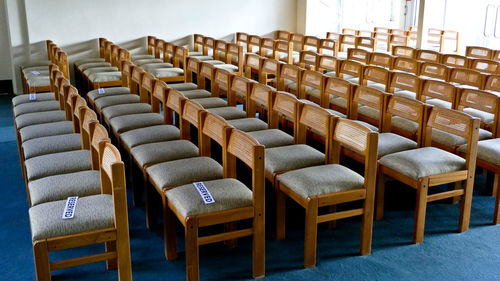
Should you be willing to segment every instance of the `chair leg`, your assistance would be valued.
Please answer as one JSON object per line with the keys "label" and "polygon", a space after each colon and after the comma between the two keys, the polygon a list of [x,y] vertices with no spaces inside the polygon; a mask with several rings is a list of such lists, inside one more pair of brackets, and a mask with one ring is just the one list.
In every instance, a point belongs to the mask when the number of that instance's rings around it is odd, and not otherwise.
{"label": "chair leg", "polygon": [[[129,240],[128,229],[123,229],[121,230],[117,230],[117,238],[116,242],[117,246],[116,250],[117,252],[117,257],[118,279],[121,281],[132,281],[132,271],[131,264],[130,247]],[[126,231],[126,234],[122,233]]]}
{"label": "chair leg", "polygon": [[151,230],[154,229],[157,223],[156,220],[157,218],[155,205],[156,207],[155,201],[157,194],[156,196],[154,188],[151,184],[150,185],[148,180],[147,175],[144,175],[144,183],[145,199],[146,221],[147,228]]}
{"label": "chair leg", "polygon": [[423,242],[424,231],[425,225],[425,219],[427,202],[428,186],[429,180],[427,179],[423,179],[420,185],[417,189],[416,193],[416,205],[414,222],[413,243],[419,243]]}
{"label": "chair leg", "polygon": [[254,217],[253,222],[254,233],[253,236],[253,251],[252,255],[253,261],[253,278],[260,278],[265,276],[265,214],[257,211]]}
{"label": "chair leg", "polygon": [[474,173],[473,171],[471,176],[470,174],[469,176],[465,182],[464,187],[464,193],[461,204],[461,207],[459,223],[459,232],[464,232],[468,230],[470,221],[470,216],[472,201],[473,193],[474,177]]}
{"label": "chair leg", "polygon": [[51,279],[49,256],[47,245],[47,243],[44,239],[44,241],[36,241],[33,246],[34,259],[35,265],[36,277],[37,281],[50,281]]}
{"label": "chair leg", "polygon": [[[336,223],[337,221],[335,220],[333,220],[328,222],[328,229],[330,229],[331,230],[336,228]],[[336,205],[333,205],[329,206],[329,213],[335,213],[337,208]]]}
{"label": "chair leg", "polygon": [[367,197],[364,201],[363,206],[363,213],[361,225],[361,229],[360,254],[363,255],[367,255],[371,253],[372,236],[373,230],[373,226],[374,192],[367,193]]}
{"label": "chair leg", "polygon": [[[230,222],[224,224],[224,231],[227,232],[231,232],[237,230],[237,222]],[[227,240],[224,242],[226,246],[230,248],[234,248],[237,246],[238,240],[236,239],[229,239],[231,240]]]}
{"label": "chair leg", "polygon": [[308,268],[316,266],[316,258],[317,236],[317,227],[318,205],[318,199],[310,199],[306,208],[305,229],[304,254],[304,267]]}
{"label": "chair leg", "polygon": [[500,186],[500,177],[498,173],[495,173],[494,184],[493,189],[494,187],[494,191],[496,194],[495,207],[493,223],[495,224],[499,224],[500,222],[500,201],[499,197],[500,193],[498,189]]}
{"label": "chair leg", "polygon": [[186,272],[188,281],[195,281],[199,280],[199,265],[198,242],[198,222],[196,218],[188,217],[186,220],[185,241],[186,245],[185,244],[186,258],[185,256],[186,262]]}
{"label": "chair leg", "polygon": [[385,191],[385,185],[386,183],[385,176],[386,175],[381,172],[379,172],[377,177],[376,194],[376,209],[375,220],[379,220],[383,219],[384,211]]}
{"label": "chair leg", "polygon": [[177,250],[176,223],[175,216],[168,206],[168,202],[166,196],[163,194],[162,198],[163,212],[164,233],[165,247],[165,256],[167,260],[173,260],[178,258]]}
{"label": "chair leg", "polygon": [[[459,182],[450,183],[449,186],[451,189],[456,190],[461,189],[462,187],[462,181],[457,181]],[[452,198],[452,204],[457,204],[460,200],[460,196],[456,196]]]}
{"label": "chair leg", "polygon": [[[276,238],[277,240],[281,240],[285,238],[286,226],[286,198],[284,193],[280,190],[279,189],[276,195],[276,205],[275,203],[276,211]],[[282,183],[277,183],[280,184]]]}
{"label": "chair leg", "polygon": [[[116,250],[116,241],[109,241],[105,243],[105,251],[108,252],[115,252]],[[117,269],[117,259],[115,258],[106,261],[106,266],[107,270]]]}
{"label": "chair leg", "polygon": [[[497,197],[498,197],[499,194],[498,189],[499,184],[498,179],[499,175],[496,173],[494,174],[493,185],[492,192],[492,196]],[[488,174],[490,174],[489,172]]]}

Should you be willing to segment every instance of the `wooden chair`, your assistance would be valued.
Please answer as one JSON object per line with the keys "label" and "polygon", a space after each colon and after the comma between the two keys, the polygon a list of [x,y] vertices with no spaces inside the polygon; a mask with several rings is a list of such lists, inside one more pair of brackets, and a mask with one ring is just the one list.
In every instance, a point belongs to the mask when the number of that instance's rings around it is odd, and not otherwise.
{"label": "wooden chair", "polygon": [[298,99],[306,99],[311,101],[317,104],[321,104],[321,100],[323,95],[324,87],[326,76],[319,72],[311,70],[302,70],[301,75],[300,82],[298,92]]}
{"label": "wooden chair", "polygon": [[[472,116],[479,118],[481,121],[480,127],[485,130],[491,132],[491,137],[495,138],[499,136],[500,130],[499,132],[500,99],[498,95],[486,91],[469,89],[462,89],[460,92],[460,96],[457,100],[457,110],[462,111]],[[482,133],[480,129],[480,135]]]}
{"label": "wooden chair", "polygon": [[320,55],[318,59],[318,64],[316,68],[316,70],[323,73],[328,76],[334,77],[338,77],[341,63],[344,61],[339,59],[335,57],[327,55]]}
{"label": "wooden chair", "polygon": [[451,109],[457,109],[457,102],[458,92],[456,88],[451,84],[446,82],[429,79],[430,80],[423,80],[422,87],[420,95],[419,100],[425,103],[430,104],[434,106],[439,107]]}
{"label": "wooden chair", "polygon": [[440,53],[443,53],[444,43],[444,31],[440,29],[434,28],[430,28],[428,29],[427,40],[427,44],[431,46],[431,48],[437,49]]}
{"label": "wooden chair", "polygon": [[[392,177],[416,189],[416,203],[413,238],[414,244],[423,242],[426,209],[428,201],[429,202],[457,196],[462,196],[459,224],[459,232],[467,231],[469,224],[477,148],[479,120],[471,117],[464,113],[442,108],[433,108],[428,119],[423,145],[424,147],[387,155],[379,159],[379,179],[377,188],[383,188],[385,175]],[[468,147],[465,160],[449,152],[431,146],[433,129],[438,129],[467,139]],[[456,185],[457,189],[443,192],[429,194],[428,189],[433,186],[465,181],[464,187]]]}
{"label": "wooden chair", "polygon": [[203,44],[204,36],[200,34],[194,34],[193,37],[193,50],[188,52],[188,55],[191,56],[198,56],[203,55]]}
{"label": "wooden chair", "polygon": [[[376,181],[376,174],[377,134],[362,125],[346,119],[339,119],[334,127],[335,118],[330,123],[327,140],[331,142],[332,148],[330,154],[326,154],[325,165],[300,169],[284,173],[278,176],[278,182],[277,209],[276,213],[277,221],[276,230],[278,239],[283,239],[285,235],[285,195],[291,198],[306,210],[304,248],[304,265],[307,269],[316,265],[317,224],[354,216],[362,216],[360,255],[370,254],[371,248],[374,197]],[[364,178],[346,167],[339,165],[340,147],[346,147],[356,151],[365,156],[365,169]],[[326,206],[334,206],[338,204],[362,200],[363,207],[349,210],[336,211],[320,215],[318,208]],[[310,110],[306,106],[304,110]]]}
{"label": "wooden chair", "polygon": [[455,31],[448,30],[444,30],[442,35],[443,39],[442,40],[443,42],[441,46],[440,52],[444,52],[445,46],[446,48],[446,43],[447,41],[451,41],[453,43],[453,47],[455,47],[451,50],[455,53],[458,53],[459,51],[459,32]]}
{"label": "wooden chair", "polygon": [[478,46],[467,46],[466,49],[465,56],[470,58],[487,59],[487,60],[492,59],[493,55],[493,50],[490,49],[490,48]]}
{"label": "wooden chair", "polygon": [[370,65],[366,65],[364,68],[363,79],[361,84],[367,86],[383,91],[387,91],[389,90],[392,72],[382,67]]}
{"label": "wooden chair", "polygon": [[293,42],[294,50],[297,52],[304,50],[304,35],[299,33],[292,33],[291,36],[290,40]]}
{"label": "wooden chair", "polygon": [[500,74],[500,63],[492,60],[484,59],[472,59],[471,61],[470,68],[474,70],[476,70],[482,73],[489,74]]}
{"label": "wooden chair", "polygon": [[340,78],[334,77],[327,77],[325,81],[325,88],[323,98],[322,96],[321,106],[325,108],[330,108],[336,112],[330,112],[337,116],[344,118],[350,116],[352,105],[351,107],[352,100],[353,90],[355,86],[353,83]]}
{"label": "wooden chair", "polygon": [[392,70],[406,72],[406,73],[410,73],[416,75],[418,75],[420,67],[420,63],[416,60],[411,58],[399,57],[395,57],[394,61],[393,62],[393,66]]}
{"label": "wooden chair", "polygon": [[341,33],[329,32],[327,32],[326,37],[326,39],[328,39],[338,42],[340,42],[340,39],[342,35]]}
{"label": "wooden chair", "polygon": [[417,52],[415,58],[416,59],[419,61],[429,62],[436,63],[440,63],[442,60],[442,54],[436,51],[419,49],[415,51]]}
{"label": "wooden chair", "polygon": [[293,48],[293,42],[290,41],[276,40],[274,45],[275,51],[276,56],[279,60],[289,64],[295,64],[299,63],[299,59],[298,57],[299,53],[295,52]]}
{"label": "wooden chair", "polygon": [[442,64],[452,67],[455,67],[468,68],[469,64],[469,60],[467,57],[453,54],[443,54],[442,57]]}
{"label": "wooden chair", "polygon": [[363,78],[362,76],[363,74],[363,64],[360,63],[355,61],[349,60],[344,60],[340,65],[338,76],[339,77],[354,83],[359,84],[360,84]]}
{"label": "wooden chair", "polygon": [[248,38],[247,48],[247,52],[250,53],[260,54],[260,45],[261,37],[254,35],[250,35]]}
{"label": "wooden chair", "polygon": [[256,82],[248,78],[240,76],[233,76],[229,87],[228,98],[227,102],[229,106],[235,106],[239,104],[243,105],[243,109],[247,111],[247,98],[251,90],[251,86]]}
{"label": "wooden chair", "polygon": [[356,38],[358,38],[354,35],[346,34],[342,34],[341,38],[340,36],[339,49],[338,58],[344,59],[347,58],[347,53],[345,53],[347,45],[348,46],[354,48],[356,47]]}
{"label": "wooden chair", "polygon": [[447,66],[443,64],[430,62],[422,62],[420,65],[420,72],[419,74],[420,78],[427,79],[437,79],[443,81],[448,81],[449,79],[450,68]]}
{"label": "wooden chair", "polygon": [[335,57],[338,57],[339,47],[339,40],[329,39],[321,39],[318,51],[319,54],[323,54]]}
{"label": "wooden chair", "polygon": [[374,131],[378,131],[382,129],[384,118],[384,108],[388,100],[390,94],[365,86],[357,86],[353,94],[350,112],[350,118],[354,120],[358,120],[363,123],[368,124],[367,127]]}
{"label": "wooden chair", "polygon": [[358,49],[362,49],[370,52],[374,52],[376,49],[377,44],[376,40],[378,39],[372,37],[369,35],[368,37],[358,36],[356,39],[356,48]]}
{"label": "wooden chair", "polygon": [[280,70],[281,67],[284,63],[274,59],[264,59],[262,63],[262,66],[259,75],[259,82],[265,84],[271,83],[271,87],[272,86],[276,88],[279,74]]}
{"label": "wooden chair", "polygon": [[275,32],[275,39],[279,40],[290,41],[291,37],[291,33],[287,31],[282,30],[278,30],[276,31]]}
{"label": "wooden chair", "polygon": [[370,57],[370,52],[363,49],[355,48],[351,48],[349,49],[348,50],[347,59],[350,60],[359,62],[365,65],[368,64]]}
{"label": "wooden chair", "polygon": [[312,70],[316,70],[317,67],[319,62],[320,55],[317,53],[313,51],[301,51],[300,56],[299,64],[298,65],[302,68]]}
{"label": "wooden chair", "polygon": [[277,87],[278,91],[283,91],[290,92],[296,96],[300,95],[298,90],[300,82],[301,73],[303,69],[295,65],[287,64],[281,65],[280,73],[278,77],[278,85]]}
{"label": "wooden chair", "polygon": [[392,29],[390,34],[389,34],[387,46],[387,52],[392,52],[394,46],[408,46],[409,44],[409,37],[405,31]]}
{"label": "wooden chair", "polygon": [[260,73],[261,64],[264,59],[264,58],[259,55],[251,53],[250,54],[249,52],[245,54],[245,67],[244,65],[245,71],[245,77],[252,79]]}
{"label": "wooden chair", "polygon": [[450,77],[449,82],[460,88],[469,88],[484,89],[484,82],[485,76],[479,72],[471,69],[459,68],[452,68],[450,72]]}
{"label": "wooden chair", "polygon": [[[374,27],[374,32],[373,36],[376,40],[377,44],[376,45],[376,50],[387,50],[388,48],[387,43],[388,45],[390,30],[389,28],[379,27]],[[385,44],[385,48],[383,45],[384,48],[381,48],[381,46],[380,42],[381,43]]]}
{"label": "wooden chair", "polygon": [[243,51],[244,53],[247,52],[247,43],[249,38],[249,34],[241,32],[237,32],[236,34],[236,38],[235,40],[237,45],[241,46],[243,47]]}
{"label": "wooden chair", "polygon": [[389,91],[387,91],[396,95],[404,96],[413,99],[421,100],[420,99],[421,79],[417,76],[409,73],[399,72],[393,72],[391,76],[391,81],[389,85]]}
{"label": "wooden chair", "polygon": [[484,88],[486,91],[495,92],[495,93],[500,92],[500,75],[488,75],[486,79],[485,86]]}
{"label": "wooden chair", "polygon": [[260,42],[259,51],[259,55],[263,57],[275,59],[277,59],[277,55],[275,55],[275,40],[270,38],[261,38]]}
{"label": "wooden chair", "polygon": [[314,36],[304,36],[302,48],[303,51],[312,51],[317,53],[319,52],[320,40],[318,37]]}
{"label": "wooden chair", "polygon": [[384,53],[376,52],[372,52],[370,55],[369,65],[373,65],[383,67],[387,69],[392,69],[393,67],[393,62],[394,58],[392,55]]}

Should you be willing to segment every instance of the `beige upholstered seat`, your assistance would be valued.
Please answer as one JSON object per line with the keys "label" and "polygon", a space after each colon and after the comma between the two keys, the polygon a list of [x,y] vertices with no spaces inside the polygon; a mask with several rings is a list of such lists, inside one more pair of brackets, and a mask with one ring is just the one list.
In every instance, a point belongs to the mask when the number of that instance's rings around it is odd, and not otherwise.
{"label": "beige upholstered seat", "polygon": [[[442,130],[433,129],[432,137],[432,141],[443,145],[447,147],[452,147],[459,146],[465,144],[467,140],[464,138],[445,132],[441,131]],[[479,129],[479,140],[484,140],[493,138],[492,137],[492,133],[483,129]]]}
{"label": "beige upholstered seat", "polygon": [[216,69],[217,68],[223,69],[230,72],[236,72],[238,71],[238,67],[234,65],[230,64],[218,64],[220,65],[215,65]]}
{"label": "beige upholstered seat", "polygon": [[325,163],[325,155],[310,146],[302,144],[298,144],[296,145],[284,146],[265,149],[265,168],[267,172],[272,173],[298,169],[310,166],[321,165]]}
{"label": "beige upholstered seat", "polygon": [[395,95],[396,95],[409,98],[412,99],[416,99],[416,93],[406,90],[397,89],[396,87],[394,94]]}
{"label": "beige upholstered seat", "polygon": [[91,62],[83,63],[77,66],[80,71],[83,72],[89,69],[96,68],[108,67],[112,67],[110,63],[108,62],[103,61],[99,62]]}
{"label": "beige upholstered seat", "polygon": [[209,112],[218,115],[227,120],[231,120],[245,118],[246,116],[246,112],[236,107],[232,107],[230,106],[229,107],[225,107],[211,108],[206,110]]}
{"label": "beige upholstered seat", "polygon": [[50,73],[49,72],[48,67],[46,67],[36,70],[25,71],[27,70],[22,71],[24,72],[24,74],[25,78],[28,79],[33,78],[39,76],[49,76]]}
{"label": "beige upholstered seat", "polygon": [[162,189],[170,187],[178,186],[193,182],[213,180],[222,178],[222,166],[210,157],[197,157],[195,158],[190,158],[161,163],[151,166],[146,169],[147,173],[156,186]]}
{"label": "beige upholstered seat", "polygon": [[150,72],[150,73],[154,70],[162,68],[173,68],[173,64],[169,63],[162,62],[164,63],[156,63],[143,65],[142,67],[146,72]]}
{"label": "beige upholstered seat", "polygon": [[151,111],[151,107],[149,104],[143,103],[134,103],[132,104],[120,104],[107,107],[102,110],[102,114],[107,120],[111,120],[113,118],[120,116],[133,114],[150,113]]}
{"label": "beige upholstered seat", "polygon": [[81,197],[99,194],[101,193],[101,188],[99,171],[91,170],[51,176],[32,181],[28,184],[28,188],[30,196],[31,206],[35,206],[43,203],[61,200],[63,200],[71,196],[77,196]]}
{"label": "beige upholstered seat", "polygon": [[434,98],[427,98],[426,103],[429,104],[439,107],[445,108],[452,109],[452,103],[450,102],[445,101],[440,99]]}
{"label": "beige upholstered seat", "polygon": [[392,118],[391,125],[396,128],[401,129],[405,131],[407,131],[411,133],[416,133],[418,129],[418,123],[414,122],[404,118],[397,116],[393,116]]}
{"label": "beige upholstered seat", "polygon": [[30,208],[29,213],[32,236],[32,241],[58,236],[68,235],[78,233],[107,228],[114,227],[113,199],[111,195],[102,194],[79,198],[73,219],[63,220],[61,218],[65,206],[66,200],[62,200],[38,205]]}
{"label": "beige upholstered seat", "polygon": [[420,178],[438,174],[442,174],[465,169],[465,159],[453,154],[437,148],[431,147],[425,147],[416,149],[404,151],[387,155],[378,160],[380,164],[416,180]]}
{"label": "beige upholstered seat", "polygon": [[331,98],[330,96],[330,103],[337,106],[342,108],[347,109],[347,100],[345,98],[341,97],[336,97],[332,96]]}
{"label": "beige upholstered seat", "polygon": [[375,120],[379,120],[380,114],[379,110],[369,106],[359,106],[358,109],[358,114],[360,114]]}
{"label": "beige upholstered seat", "polygon": [[262,145],[266,148],[270,148],[275,147],[292,145],[295,142],[292,136],[278,129],[269,129],[267,130],[262,130],[258,131],[248,132],[248,134],[256,140]]}
{"label": "beige upholstered seat", "polygon": [[268,124],[263,121],[257,118],[241,118],[243,119],[239,119],[227,120],[229,124],[238,129],[245,132],[249,132],[253,131],[264,130],[268,128]]}
{"label": "beige upholstered seat", "polygon": [[177,127],[170,125],[158,125],[156,126],[151,126],[128,131],[120,135],[121,142],[124,146],[128,150],[139,145],[149,143],[175,140],[179,139],[180,135],[179,129]]}
{"label": "beige upholstered seat", "polygon": [[58,101],[52,100],[48,100],[50,101],[31,102],[18,105],[13,108],[14,117],[17,117],[23,114],[34,113],[36,113],[48,111],[56,111],[60,109],[60,106]]}
{"label": "beige upholstered seat", "polygon": [[50,176],[75,172],[91,169],[91,156],[89,150],[79,150],[77,151],[70,151],[43,155],[31,158],[25,161],[26,173],[28,181],[30,181]]}
{"label": "beige upholstered seat", "polygon": [[31,87],[46,86],[50,85],[50,80],[49,76],[37,76],[27,79],[27,84]]}
{"label": "beige upholstered seat", "polygon": [[209,91],[202,89],[196,89],[194,90],[182,91],[182,94],[188,99],[193,99],[206,98],[211,97],[211,93]]}
{"label": "beige upholstered seat", "polygon": [[21,138],[21,142],[27,141],[31,139],[39,138],[49,136],[69,134],[73,133],[74,128],[72,122],[68,121],[61,121],[59,122],[55,122],[25,127],[19,130]]}
{"label": "beige upholstered seat", "polygon": [[355,122],[363,125],[367,127],[372,131],[377,132],[379,131],[378,127],[375,126],[366,122],[359,120],[352,120]]}
{"label": "beige upholstered seat", "polygon": [[29,98],[29,95],[19,95],[13,98],[12,100],[12,104],[15,108],[16,107],[22,104],[29,103],[34,103],[46,101],[51,101],[55,100],[55,94],[51,92],[46,92],[44,93],[36,93],[36,100],[32,102]]}
{"label": "beige upholstered seat", "polygon": [[173,77],[180,76],[184,75],[184,70],[180,68],[159,68],[151,71],[151,72],[154,76],[159,78],[166,77]]}
{"label": "beige upholstered seat", "polygon": [[136,95],[130,94],[128,95],[118,95],[103,97],[96,100],[95,101],[95,105],[96,107],[101,109],[102,110],[107,107],[115,105],[121,104],[140,103],[140,97]]}
{"label": "beige upholstered seat", "polygon": [[182,92],[187,91],[194,90],[198,89],[198,85],[191,82],[186,82],[188,83],[174,83],[168,84],[168,87],[173,88],[171,89],[177,90]]}
{"label": "beige upholstered seat", "polygon": [[489,125],[493,123],[494,121],[495,115],[490,113],[479,110],[472,108],[464,108],[463,111],[468,114],[472,116],[480,118],[482,123],[488,124]]}
{"label": "beige upholstered seat", "polygon": [[82,58],[84,59],[79,59],[74,61],[73,64],[77,67],[78,67],[83,64],[90,63],[104,62],[106,60],[103,58]]}
{"label": "beige upholstered seat", "polygon": [[[477,158],[496,165],[500,165],[500,138],[494,138],[496,139],[483,140],[478,142],[477,153]],[[465,145],[460,146],[458,150],[463,153],[466,153],[467,148],[467,144],[463,144]]]}
{"label": "beige upholstered seat", "polygon": [[364,178],[360,175],[346,167],[336,164],[328,164],[330,165],[325,165],[310,167],[294,170],[278,176],[278,180],[304,199],[314,196],[331,193],[361,188],[364,186]]}
{"label": "beige upholstered seat", "polygon": [[153,55],[145,54],[136,54],[138,55],[133,55],[131,56],[131,60],[134,62],[140,60],[149,59],[153,59],[154,57]]}
{"label": "beige upholstered seat", "polygon": [[121,133],[140,128],[151,126],[161,125],[164,124],[164,119],[162,115],[157,113],[142,113],[138,114],[119,116],[114,118],[110,120],[110,125],[112,129],[115,133],[121,134]]}
{"label": "beige upholstered seat", "polygon": [[25,159],[30,159],[30,158],[48,154],[55,153],[77,150],[81,149],[81,134],[72,133],[74,134],[57,135],[28,140],[22,144]]}
{"label": "beige upholstered seat", "polygon": [[25,127],[30,126],[47,123],[62,121],[66,120],[66,112],[59,110],[51,111],[31,113],[24,114],[15,118],[15,122],[18,129],[24,128]]}
{"label": "beige upholstered seat", "polygon": [[92,82],[102,82],[113,81],[117,81],[121,80],[122,76],[121,72],[119,71],[114,71],[112,72],[107,72],[93,73],[88,76],[88,79]]}
{"label": "beige upholstered seat", "polygon": [[227,102],[224,100],[220,98],[216,97],[210,97],[208,98],[193,99],[195,101],[201,105],[202,107],[206,109],[223,107],[227,107]]}
{"label": "beige upholstered seat", "polygon": [[343,118],[347,118],[348,117],[344,114],[335,110],[331,109],[326,109],[328,112],[336,116]]}
{"label": "beige upholstered seat", "polygon": [[386,86],[383,84],[372,81],[367,81],[367,86],[373,88],[378,89],[376,90],[384,91],[386,90]]}
{"label": "beige upholstered seat", "polygon": [[155,58],[146,58],[144,59],[138,59],[134,61],[134,64],[138,66],[147,65],[145,64],[159,63],[163,63],[163,60]]}
{"label": "beige upholstered seat", "polygon": [[108,88],[103,88],[90,91],[87,93],[87,97],[91,100],[94,101],[103,97],[118,95],[130,94],[130,89],[126,87],[112,87]]}
{"label": "beige upholstered seat", "polygon": [[214,199],[215,203],[213,204],[204,204],[195,187],[191,184],[183,185],[167,191],[165,193],[169,201],[179,212],[182,217],[186,218],[191,216],[238,208],[247,207],[252,206],[252,193],[250,189],[238,180],[229,178],[215,180],[203,181],[203,183]]}
{"label": "beige upholstered seat", "polygon": [[116,67],[110,66],[106,67],[95,67],[87,69],[84,71],[83,72],[84,75],[88,77],[91,75],[100,73],[104,73],[108,72],[113,73],[118,71],[120,70]]}
{"label": "beige upholstered seat", "polygon": [[133,147],[130,152],[133,157],[136,161],[140,167],[144,167],[152,165],[163,162],[172,161],[180,159],[184,159],[193,157],[197,157],[199,154],[198,147],[191,142],[186,140],[174,140],[170,141],[158,142],[144,144]]}
{"label": "beige upholstered seat", "polygon": [[417,148],[417,143],[407,138],[398,135],[393,133],[380,133],[378,139],[378,157],[382,157],[389,154],[398,152]]}

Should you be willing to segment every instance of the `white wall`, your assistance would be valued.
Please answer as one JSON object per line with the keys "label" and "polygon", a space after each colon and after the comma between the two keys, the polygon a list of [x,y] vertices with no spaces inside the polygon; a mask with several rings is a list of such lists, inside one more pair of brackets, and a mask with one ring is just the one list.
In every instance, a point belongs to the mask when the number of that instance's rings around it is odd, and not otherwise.
{"label": "white wall", "polygon": [[0,80],[12,80],[11,50],[10,49],[10,40],[8,24],[7,9],[6,2],[1,0],[0,5],[0,51]]}
{"label": "white wall", "polygon": [[[76,0],[53,0],[49,1],[31,0],[7,0],[9,5],[9,14],[12,46],[25,51],[18,51],[14,64],[18,64],[27,59],[25,53],[31,59],[38,59],[45,52],[44,40],[50,39],[63,48],[70,56],[70,62],[78,57],[98,54],[96,38],[104,37],[129,49],[145,48],[145,36],[150,35],[169,41],[179,40],[188,44],[193,32],[218,38],[232,39],[235,32],[239,31],[261,35],[268,34],[276,29],[296,31],[297,7],[296,0],[181,0]],[[92,52],[84,51],[89,47],[94,47]],[[24,22],[22,10],[25,5]]]}

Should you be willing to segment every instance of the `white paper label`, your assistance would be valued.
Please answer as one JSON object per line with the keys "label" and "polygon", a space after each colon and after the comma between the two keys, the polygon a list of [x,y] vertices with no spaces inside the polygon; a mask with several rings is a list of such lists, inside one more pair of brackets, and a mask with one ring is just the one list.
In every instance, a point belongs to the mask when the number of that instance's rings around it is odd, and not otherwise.
{"label": "white paper label", "polygon": [[31,71],[32,74],[36,76],[40,75],[40,72],[36,71]]}
{"label": "white paper label", "polygon": [[105,92],[104,88],[98,88],[98,94],[104,94]]}
{"label": "white paper label", "polygon": [[206,187],[203,183],[204,182],[196,182],[192,184],[194,185],[195,189],[196,188],[200,195],[202,199],[206,205],[215,203],[215,201],[210,193]]}
{"label": "white paper label", "polygon": [[74,196],[72,197],[68,197],[66,202],[62,217],[62,219],[72,219],[74,216],[74,214],[76,207],[78,199],[78,196]]}
{"label": "white paper label", "polygon": [[29,100],[31,101],[35,101],[36,99],[36,94],[32,93],[30,93],[29,96]]}

